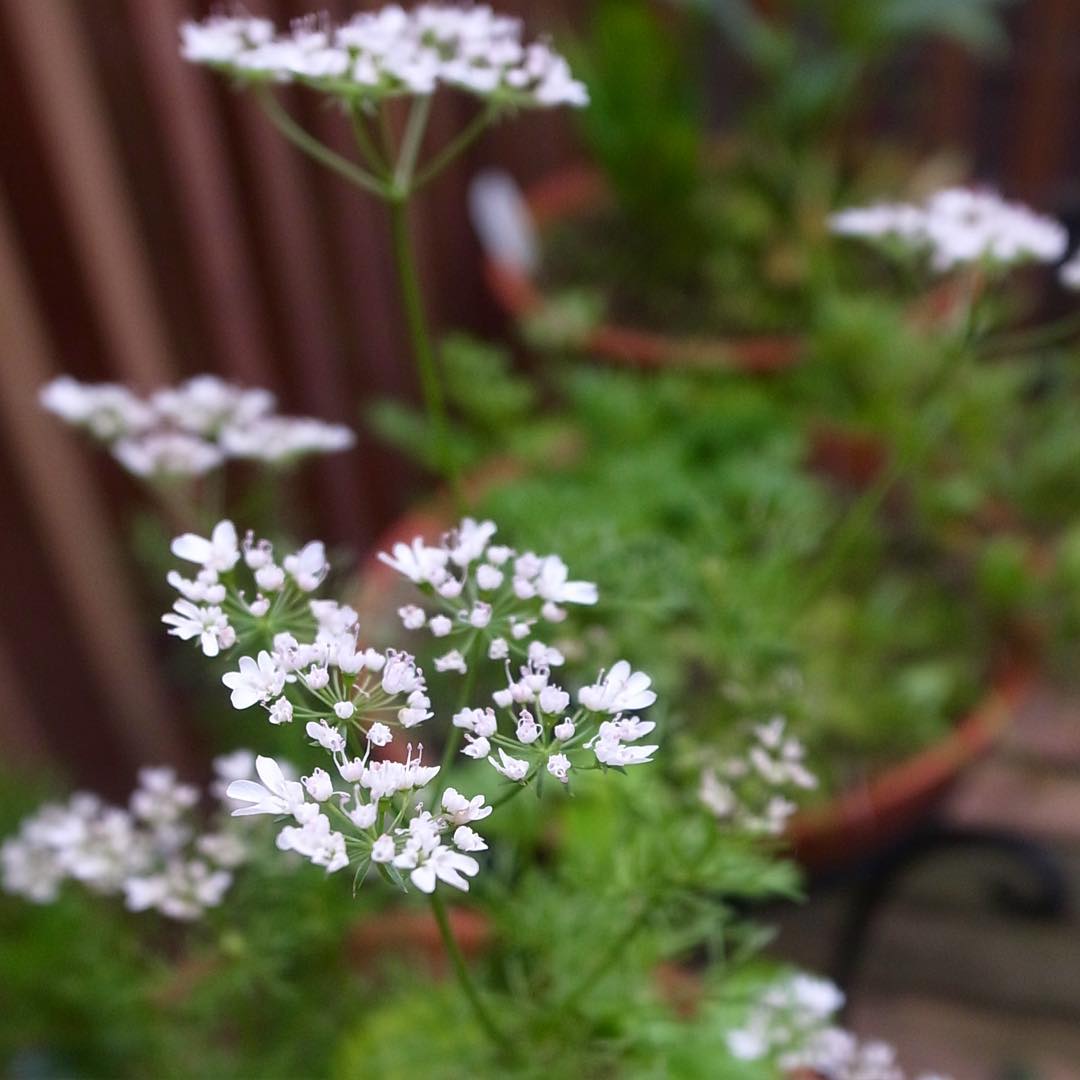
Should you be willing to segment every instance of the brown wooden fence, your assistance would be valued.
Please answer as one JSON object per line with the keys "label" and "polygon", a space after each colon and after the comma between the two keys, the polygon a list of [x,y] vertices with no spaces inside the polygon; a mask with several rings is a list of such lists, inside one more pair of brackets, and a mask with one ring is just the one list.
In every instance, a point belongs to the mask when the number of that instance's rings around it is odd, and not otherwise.
{"label": "brown wooden fence", "polygon": [[[117,472],[37,408],[36,388],[55,373],[125,380],[143,388],[203,370],[275,389],[288,409],[356,424],[362,404],[381,396],[413,393],[388,265],[388,237],[380,208],[298,156],[277,137],[252,103],[177,57],[176,24],[208,6],[195,0],[0,0],[0,491],[6,527],[0,531],[0,739],[7,761],[56,757],[81,779],[124,787],[136,761],[190,758],[191,736],[176,695],[160,674],[161,636],[126,548],[125,521],[133,493]],[[905,135],[925,148],[954,143],[966,147],[980,172],[1013,194],[1049,206],[1073,199],[1080,151],[1072,137],[1080,98],[1080,4],[1075,0],[1026,0],[1009,17],[1014,48],[1008,63],[979,68],[954,49],[934,45],[913,56],[903,88]],[[437,323],[496,332],[499,326],[484,292],[463,204],[467,178],[480,164],[500,162],[525,182],[574,155],[572,135],[564,116],[541,116],[494,132],[424,197],[417,224]],[[323,462],[309,474],[323,536],[363,548],[409,496],[416,481],[391,454],[367,440],[355,451]],[[556,26],[589,5],[527,2],[502,4],[538,28]],[[332,115],[299,98],[290,104],[332,144],[344,137]],[[302,0],[247,0],[247,10],[281,19],[304,12]],[[435,138],[461,122],[469,104],[447,99],[435,110]],[[340,0],[323,4],[339,18],[351,7]]]}

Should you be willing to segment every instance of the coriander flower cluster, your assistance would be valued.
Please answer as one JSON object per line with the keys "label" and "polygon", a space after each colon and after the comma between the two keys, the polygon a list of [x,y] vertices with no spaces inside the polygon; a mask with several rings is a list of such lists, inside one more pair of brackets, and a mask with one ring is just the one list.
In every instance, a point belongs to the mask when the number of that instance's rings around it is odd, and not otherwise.
{"label": "coriander flower cluster", "polygon": [[836,234],[861,238],[927,254],[934,271],[946,272],[968,264],[1002,268],[1029,262],[1055,263],[1064,258],[1069,241],[1065,225],[1020,203],[1010,202],[991,191],[956,187],[937,191],[920,204],[886,203],[842,210],[830,216],[830,228]]}
{"label": "coriander flower cluster", "polygon": [[379,559],[413,583],[423,593],[426,606],[411,604],[398,609],[403,626],[410,631],[423,630],[454,647],[434,661],[438,671],[467,672],[466,654],[477,644],[490,660],[505,661],[515,656],[548,666],[561,666],[565,659],[559,650],[532,637],[538,624],[557,625],[566,619],[566,605],[595,605],[598,591],[594,583],[570,580],[568,568],[559,556],[517,552],[508,546],[492,543],[497,528],[493,522],[465,518],[457,528],[445,535],[437,545],[428,545],[419,536],[410,543],[395,543],[390,554],[380,552]]}
{"label": "coriander flower cluster", "polygon": [[39,396],[43,407],[107,446],[114,458],[129,472],[144,479],[200,476],[223,465],[229,459],[255,460],[270,465],[287,465],[309,454],[338,452],[355,445],[354,432],[342,425],[330,424],[314,418],[277,415],[275,398],[268,390],[233,385],[213,375],[199,375],[174,386],[162,388],[143,398],[118,383],[87,384],[63,375],[44,385]]}
{"label": "coriander flower cluster", "polygon": [[[826,1080],[905,1080],[905,1074],[897,1062],[895,1049],[881,1041],[861,1041],[850,1032],[835,1025],[832,1021],[844,1002],[844,994],[829,981],[803,973],[796,973],[767,987],[753,1005],[741,1026],[729,1031],[726,1036],[729,1051],[738,1061],[774,1061],[786,1074],[799,1070],[805,1070]],[[918,1080],[946,1080],[939,1076],[922,1075]]]}
{"label": "coriander flower cluster", "polygon": [[[199,566],[193,579],[171,571],[169,581],[183,594],[164,619],[174,636],[195,641],[207,657],[237,646],[245,651],[223,678],[235,709],[261,708],[272,725],[301,724],[309,742],[327,754],[326,764],[299,781],[288,779],[273,758],[258,758],[258,779],[231,784],[228,795],[247,804],[238,814],[269,814],[286,820],[277,843],[331,872],[352,866],[359,880],[373,868],[398,885],[430,893],[439,881],[464,891],[480,866],[474,855],[487,847],[472,825],[492,813],[482,796],[467,796],[443,784],[442,767],[424,764],[422,745],[388,749],[397,735],[433,719],[425,674],[411,653],[391,648],[382,651],[360,645],[357,611],[332,599],[312,597],[328,571],[322,544],[316,541],[278,563],[270,544],[249,534],[241,543],[232,522],[222,521],[209,537],[181,536],[172,543],[173,554]],[[550,676],[565,660],[557,649],[529,638],[536,621],[562,621],[565,603],[596,603],[595,585],[570,579],[566,565],[556,556],[523,555],[493,544],[495,525],[466,519],[435,547],[418,539],[381,557],[443,609],[437,617],[412,604],[400,613],[405,626],[442,636],[459,633],[458,647],[435,662],[436,673],[460,672],[487,661],[506,674],[506,684],[492,694],[492,705],[461,707],[442,733],[451,754],[459,737],[466,757],[485,760],[518,790],[547,776],[567,786],[572,770],[620,768],[649,762],[658,745],[640,743],[656,726],[637,715],[656,701],[649,677],[622,660],[572,696]],[[444,635],[436,617],[451,624]],[[439,777],[431,797],[424,791]]]}
{"label": "coriander flower cluster", "polygon": [[496,14],[488,5],[462,6],[421,4],[409,11],[392,3],[375,12],[359,12],[344,23],[334,24],[328,16],[311,16],[295,21],[287,32],[279,32],[271,21],[254,17],[217,15],[181,26],[181,55],[188,61],[209,65],[248,82],[298,82],[346,101],[368,103],[399,95],[430,95],[445,84],[498,104],[514,107],[585,106],[588,101],[587,89],[572,74],[567,61],[545,42],[525,43],[521,20]]}
{"label": "coriander flower cluster", "polygon": [[817,787],[817,779],[805,765],[805,749],[798,739],[786,733],[786,719],[775,717],[767,722],[753,726],[748,747],[743,755],[727,759],[717,767],[706,768],[701,774],[699,797],[703,805],[720,820],[730,822],[750,832],[771,835],[780,835],[797,809],[794,795]]}
{"label": "coriander flower cluster", "polygon": [[[223,812],[216,814],[209,830],[200,832],[194,816],[202,794],[195,786],[178,782],[171,768],[146,768],[139,772],[139,783],[126,808],[108,805],[92,793],[76,793],[65,803],[48,803],[23,822],[18,832],[0,845],[0,870],[4,890],[39,904],[55,901],[64,882],[74,881],[100,896],[122,894],[127,908],[133,911],[154,910],[172,919],[190,922],[221,903],[233,880],[233,871],[248,858],[248,843]],[[251,774],[253,755],[240,750],[213,762],[217,777],[210,794],[224,800],[224,787]],[[231,810],[235,805],[222,800],[219,811]]]}

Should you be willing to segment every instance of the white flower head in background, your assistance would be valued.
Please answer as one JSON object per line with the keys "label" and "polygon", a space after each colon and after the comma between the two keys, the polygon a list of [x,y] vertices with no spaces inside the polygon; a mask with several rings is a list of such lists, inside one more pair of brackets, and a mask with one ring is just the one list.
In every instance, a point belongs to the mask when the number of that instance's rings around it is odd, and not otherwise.
{"label": "white flower head in background", "polygon": [[[751,1006],[741,1024],[726,1033],[729,1052],[740,1061],[769,1062],[785,1075],[805,1072],[834,1080],[905,1080],[906,1075],[898,1063],[895,1049],[880,1041],[861,1041],[850,1032],[835,1025],[835,1017],[844,1003],[844,994],[828,980],[797,972],[765,987]],[[923,1076],[917,1080],[946,1080],[942,1077]]]}
{"label": "white flower head in background", "polygon": [[1080,290],[1080,250],[1078,250],[1058,268],[1058,277],[1061,285],[1070,290]]}
{"label": "white flower head in background", "polygon": [[796,797],[817,787],[818,780],[805,764],[805,751],[801,742],[787,732],[787,723],[783,717],[774,717],[764,723],[752,725],[745,752],[704,768],[700,776],[699,798],[704,807],[720,821],[727,822],[744,831],[769,835],[780,835],[797,809]]}
{"label": "white flower head in background", "polygon": [[234,870],[248,860],[248,839],[226,814],[238,804],[227,802],[220,783],[228,778],[230,785],[249,784],[255,756],[244,750],[216,760],[213,766],[220,780],[209,791],[220,803],[207,831],[200,831],[196,813],[201,794],[197,787],[179,782],[171,768],[143,768],[127,808],[111,806],[91,794],[77,793],[64,804],[48,803],[23,822],[18,832],[0,845],[0,879],[5,890],[37,903],[55,901],[64,883],[72,880],[99,895],[121,895],[131,911],[154,910],[171,919],[190,922],[222,902],[232,883]]}
{"label": "white flower head in background", "polygon": [[1006,268],[1031,262],[1056,263],[1064,257],[1068,242],[1067,229],[1058,221],[1019,203],[1007,201],[991,190],[955,187],[938,190],[920,204],[887,203],[838,211],[829,218],[832,232],[926,254],[932,269],[941,274],[969,264],[990,268]]}
{"label": "white flower head in background", "polygon": [[298,83],[348,102],[370,103],[405,94],[427,96],[446,85],[508,108],[583,106],[589,101],[586,87],[574,78],[565,59],[544,42],[525,42],[521,20],[496,14],[487,4],[457,6],[425,3],[408,10],[393,3],[373,12],[361,12],[339,25],[313,16],[295,21],[288,31],[280,32],[266,19],[218,15],[181,25],[181,56],[191,62],[210,66],[249,82]]}
{"label": "white flower head in background", "polygon": [[38,394],[41,406],[104,444],[118,463],[130,473],[145,480],[162,480],[203,476],[233,459],[255,460],[274,467],[287,466],[309,455],[346,451],[356,443],[351,428],[306,417],[294,417],[277,414],[275,397],[265,389],[240,387],[212,375],[198,375],[179,384],[158,389],[144,399],[120,384],[84,384],[64,375],[45,385]]}

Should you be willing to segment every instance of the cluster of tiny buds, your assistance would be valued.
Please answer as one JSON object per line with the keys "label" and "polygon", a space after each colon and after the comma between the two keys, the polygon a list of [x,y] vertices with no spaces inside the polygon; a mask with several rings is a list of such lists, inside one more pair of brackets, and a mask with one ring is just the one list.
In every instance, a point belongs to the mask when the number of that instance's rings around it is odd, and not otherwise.
{"label": "cluster of tiny buds", "polygon": [[277,415],[275,397],[267,390],[237,386],[212,375],[201,375],[141,397],[120,383],[83,384],[66,375],[55,379],[40,389],[41,406],[105,444],[115,459],[131,474],[145,478],[170,478],[200,476],[222,466],[228,459],[247,459],[274,466],[290,464],[307,455],[347,450],[356,443],[352,429],[307,417]]}
{"label": "cluster of tiny buds", "polygon": [[[193,816],[202,794],[195,786],[178,782],[172,768],[146,768],[139,772],[139,783],[126,808],[111,806],[92,794],[76,793],[66,804],[48,803],[21,824],[20,830],[0,847],[0,868],[4,889],[39,904],[56,900],[64,883],[71,880],[99,895],[121,894],[130,911],[154,910],[171,919],[191,921],[221,903],[233,880],[233,871],[248,858],[248,841],[223,818],[211,821],[211,829],[200,831]],[[214,761],[216,779],[209,793],[221,801],[220,811],[235,807],[225,796],[225,786],[251,775],[255,755],[239,750]]]}
{"label": "cluster of tiny buds", "polygon": [[434,612],[412,602],[397,611],[405,629],[415,631],[427,628],[433,637],[460,644],[435,660],[437,671],[467,672],[466,654],[479,639],[489,660],[501,661],[516,655],[549,666],[560,666],[565,660],[560,650],[535,639],[524,645],[540,622],[556,625],[567,619],[566,605],[594,605],[599,597],[595,583],[570,580],[567,566],[558,555],[539,556],[532,552],[519,553],[506,545],[491,543],[497,530],[493,522],[465,518],[456,528],[444,536],[438,545],[428,545],[419,536],[410,543],[396,542],[389,553],[379,553],[380,560],[412,582],[434,602]]}
{"label": "cluster of tiny buds", "polygon": [[830,227],[834,233],[877,241],[928,254],[934,271],[945,272],[970,263],[986,267],[1005,267],[1028,262],[1056,263],[1065,257],[1069,238],[1064,224],[1018,203],[1008,202],[992,191],[949,187],[934,193],[921,204],[885,203],[839,211],[830,217]]}
{"label": "cluster of tiny buds", "polygon": [[752,727],[749,745],[744,754],[724,760],[718,767],[707,767],[701,774],[699,797],[704,806],[720,820],[729,822],[746,831],[774,835],[782,833],[798,806],[790,795],[816,788],[818,779],[805,766],[805,749],[798,739],[786,733],[786,720],[780,716]]}
{"label": "cluster of tiny buds", "polygon": [[270,20],[241,16],[215,15],[201,22],[185,22],[181,28],[181,55],[189,61],[209,65],[250,81],[299,82],[345,100],[370,102],[403,94],[428,96],[445,84],[498,104],[520,107],[584,106],[589,101],[585,86],[574,78],[565,59],[544,42],[524,43],[520,20],[496,14],[488,5],[455,6],[425,3],[408,12],[394,3],[374,12],[360,12],[344,23],[335,25],[327,15],[297,19],[287,32],[280,34]]}

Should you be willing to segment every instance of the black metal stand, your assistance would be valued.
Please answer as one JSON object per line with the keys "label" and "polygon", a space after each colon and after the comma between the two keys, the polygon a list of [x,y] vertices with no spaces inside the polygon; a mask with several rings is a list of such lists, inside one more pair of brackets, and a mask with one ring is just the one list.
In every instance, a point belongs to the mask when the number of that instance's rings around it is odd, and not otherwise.
{"label": "black metal stand", "polygon": [[1023,881],[997,873],[986,883],[990,902],[1000,910],[1017,918],[1047,920],[1063,917],[1069,905],[1069,887],[1064,873],[1052,851],[1015,832],[929,823],[907,837],[902,842],[863,865],[855,875],[845,875],[846,880],[819,881],[819,886],[829,888],[854,882],[854,893],[834,948],[831,976],[850,1001],[852,990],[875,921],[903,876],[937,854],[962,849],[1005,855],[1019,869]]}

